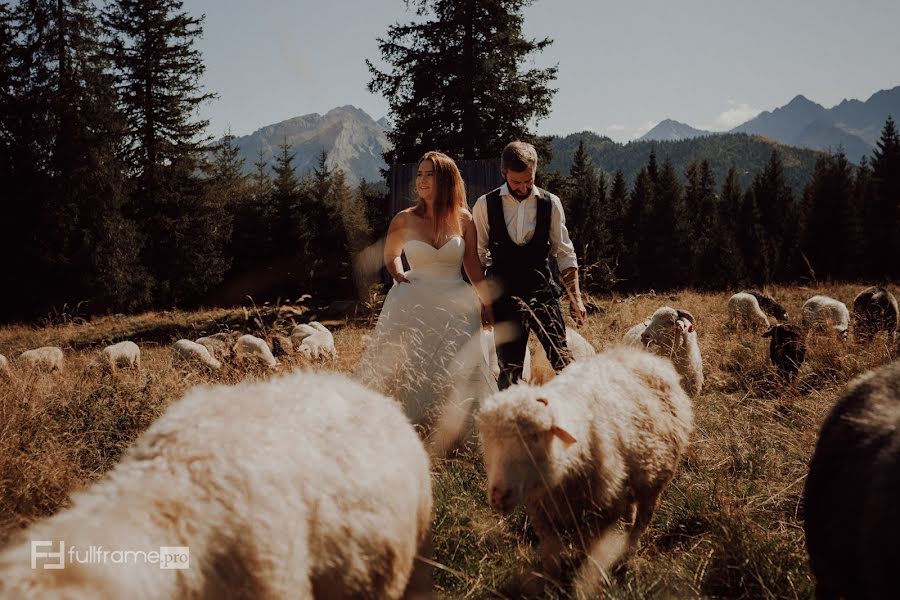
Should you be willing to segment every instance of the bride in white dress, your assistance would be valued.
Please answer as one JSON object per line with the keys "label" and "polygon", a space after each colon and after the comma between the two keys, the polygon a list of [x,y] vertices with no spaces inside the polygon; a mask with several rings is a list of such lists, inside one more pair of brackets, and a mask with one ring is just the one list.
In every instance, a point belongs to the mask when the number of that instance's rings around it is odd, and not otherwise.
{"label": "bride in white dress", "polygon": [[[385,265],[396,283],[387,295],[374,332],[355,372],[356,377],[365,384],[400,401],[412,422],[418,426],[432,455],[441,458],[457,446],[471,430],[472,413],[480,400],[498,390],[482,350],[481,329],[492,325],[493,319],[487,287],[477,254],[476,232],[471,215],[466,208],[464,185],[454,161],[440,152],[428,152],[419,160],[416,181],[419,203],[399,213],[391,221],[385,245]],[[411,270],[404,272],[400,256],[405,251]],[[472,284],[465,283],[461,275],[461,265]]]}

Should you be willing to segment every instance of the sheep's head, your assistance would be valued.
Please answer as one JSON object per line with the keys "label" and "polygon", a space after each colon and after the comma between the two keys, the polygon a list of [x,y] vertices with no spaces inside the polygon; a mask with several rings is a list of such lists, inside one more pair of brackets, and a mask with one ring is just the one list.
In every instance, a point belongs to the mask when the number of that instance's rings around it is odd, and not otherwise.
{"label": "sheep's head", "polygon": [[516,385],[487,399],[478,414],[477,423],[482,442],[487,480],[487,493],[489,502],[494,509],[502,513],[507,513],[545,486],[554,487],[561,477],[558,461],[554,460],[554,448],[567,448],[576,442],[575,438],[556,422],[554,404],[564,401],[542,389],[526,385]]}
{"label": "sheep's head", "polygon": [[678,353],[686,341],[686,336],[694,330],[694,317],[689,312],[664,306],[659,308],[652,316],[650,322],[641,335],[641,341],[644,346],[655,353],[664,356],[671,356]]}

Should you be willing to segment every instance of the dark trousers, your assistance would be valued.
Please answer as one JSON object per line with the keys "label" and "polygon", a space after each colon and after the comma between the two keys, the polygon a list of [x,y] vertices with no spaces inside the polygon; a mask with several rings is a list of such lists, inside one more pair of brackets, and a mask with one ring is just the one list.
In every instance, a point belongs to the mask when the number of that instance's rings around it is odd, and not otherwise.
{"label": "dark trousers", "polygon": [[529,333],[533,330],[545,351],[553,369],[558,372],[572,361],[566,343],[565,325],[559,299],[549,290],[537,294],[526,301],[517,296],[501,296],[493,305],[494,321],[505,333],[497,339],[497,354],[500,371],[498,386],[501,390],[508,388],[521,378]]}

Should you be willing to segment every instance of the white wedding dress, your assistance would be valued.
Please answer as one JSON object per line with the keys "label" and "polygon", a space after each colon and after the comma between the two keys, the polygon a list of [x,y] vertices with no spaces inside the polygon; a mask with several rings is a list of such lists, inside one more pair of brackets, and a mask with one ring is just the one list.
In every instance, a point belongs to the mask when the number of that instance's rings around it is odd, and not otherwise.
{"label": "white wedding dress", "polygon": [[472,414],[479,401],[497,391],[497,385],[489,369],[482,347],[480,304],[473,287],[462,279],[460,272],[466,243],[461,236],[453,236],[440,249],[418,240],[408,240],[403,247],[411,268],[405,275],[411,283],[396,283],[387,295],[375,329],[354,374],[364,384],[401,402],[410,420],[418,426],[432,455],[442,457],[472,434]]}

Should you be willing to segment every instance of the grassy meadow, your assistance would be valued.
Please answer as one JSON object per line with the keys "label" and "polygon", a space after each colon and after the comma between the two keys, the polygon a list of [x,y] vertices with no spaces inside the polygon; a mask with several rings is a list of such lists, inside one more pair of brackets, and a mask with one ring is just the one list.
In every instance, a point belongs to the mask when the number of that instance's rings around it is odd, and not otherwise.
{"label": "grassy meadow", "polygon": [[[674,294],[595,299],[603,310],[590,316],[580,332],[599,350],[618,342],[626,330],[664,304],[691,311],[696,316],[706,381],[694,404],[696,425],[689,454],[668,489],[636,555],[612,579],[607,598],[812,598],[813,586],[804,548],[802,493],[808,465],[822,421],[847,382],[861,372],[895,358],[898,350],[882,334],[866,348],[834,339],[813,340],[803,367],[794,383],[780,383],[768,361],[768,340],[753,332],[737,333],[725,329],[727,293],[704,293],[686,290]],[[12,365],[12,376],[0,380],[0,546],[17,530],[66,506],[68,494],[98,479],[116,463],[125,448],[172,402],[195,385],[271,377],[272,373],[227,366],[217,374],[173,362],[169,346],[175,339],[215,333],[225,325],[255,334],[288,333],[293,314],[267,320],[250,312],[218,310],[193,313],[172,312],[98,318],[87,322],[58,316],[41,327],[9,326],[0,329],[0,352],[12,360],[24,349],[59,344],[67,354],[63,372],[46,375],[26,374]],[[511,579],[536,558],[533,533],[521,510],[504,519],[491,511],[484,496],[485,477],[476,448],[458,458],[433,465],[435,502],[435,585],[440,598],[501,598]],[[299,367],[351,372],[362,352],[377,313],[342,324],[333,323],[338,361],[312,364],[297,356],[283,357],[279,372]],[[97,349],[121,339],[134,339],[142,347],[142,369],[111,374],[85,369]],[[832,284],[817,287],[774,287],[767,290],[797,319],[803,300],[817,293],[830,295],[850,305],[863,284]]]}

